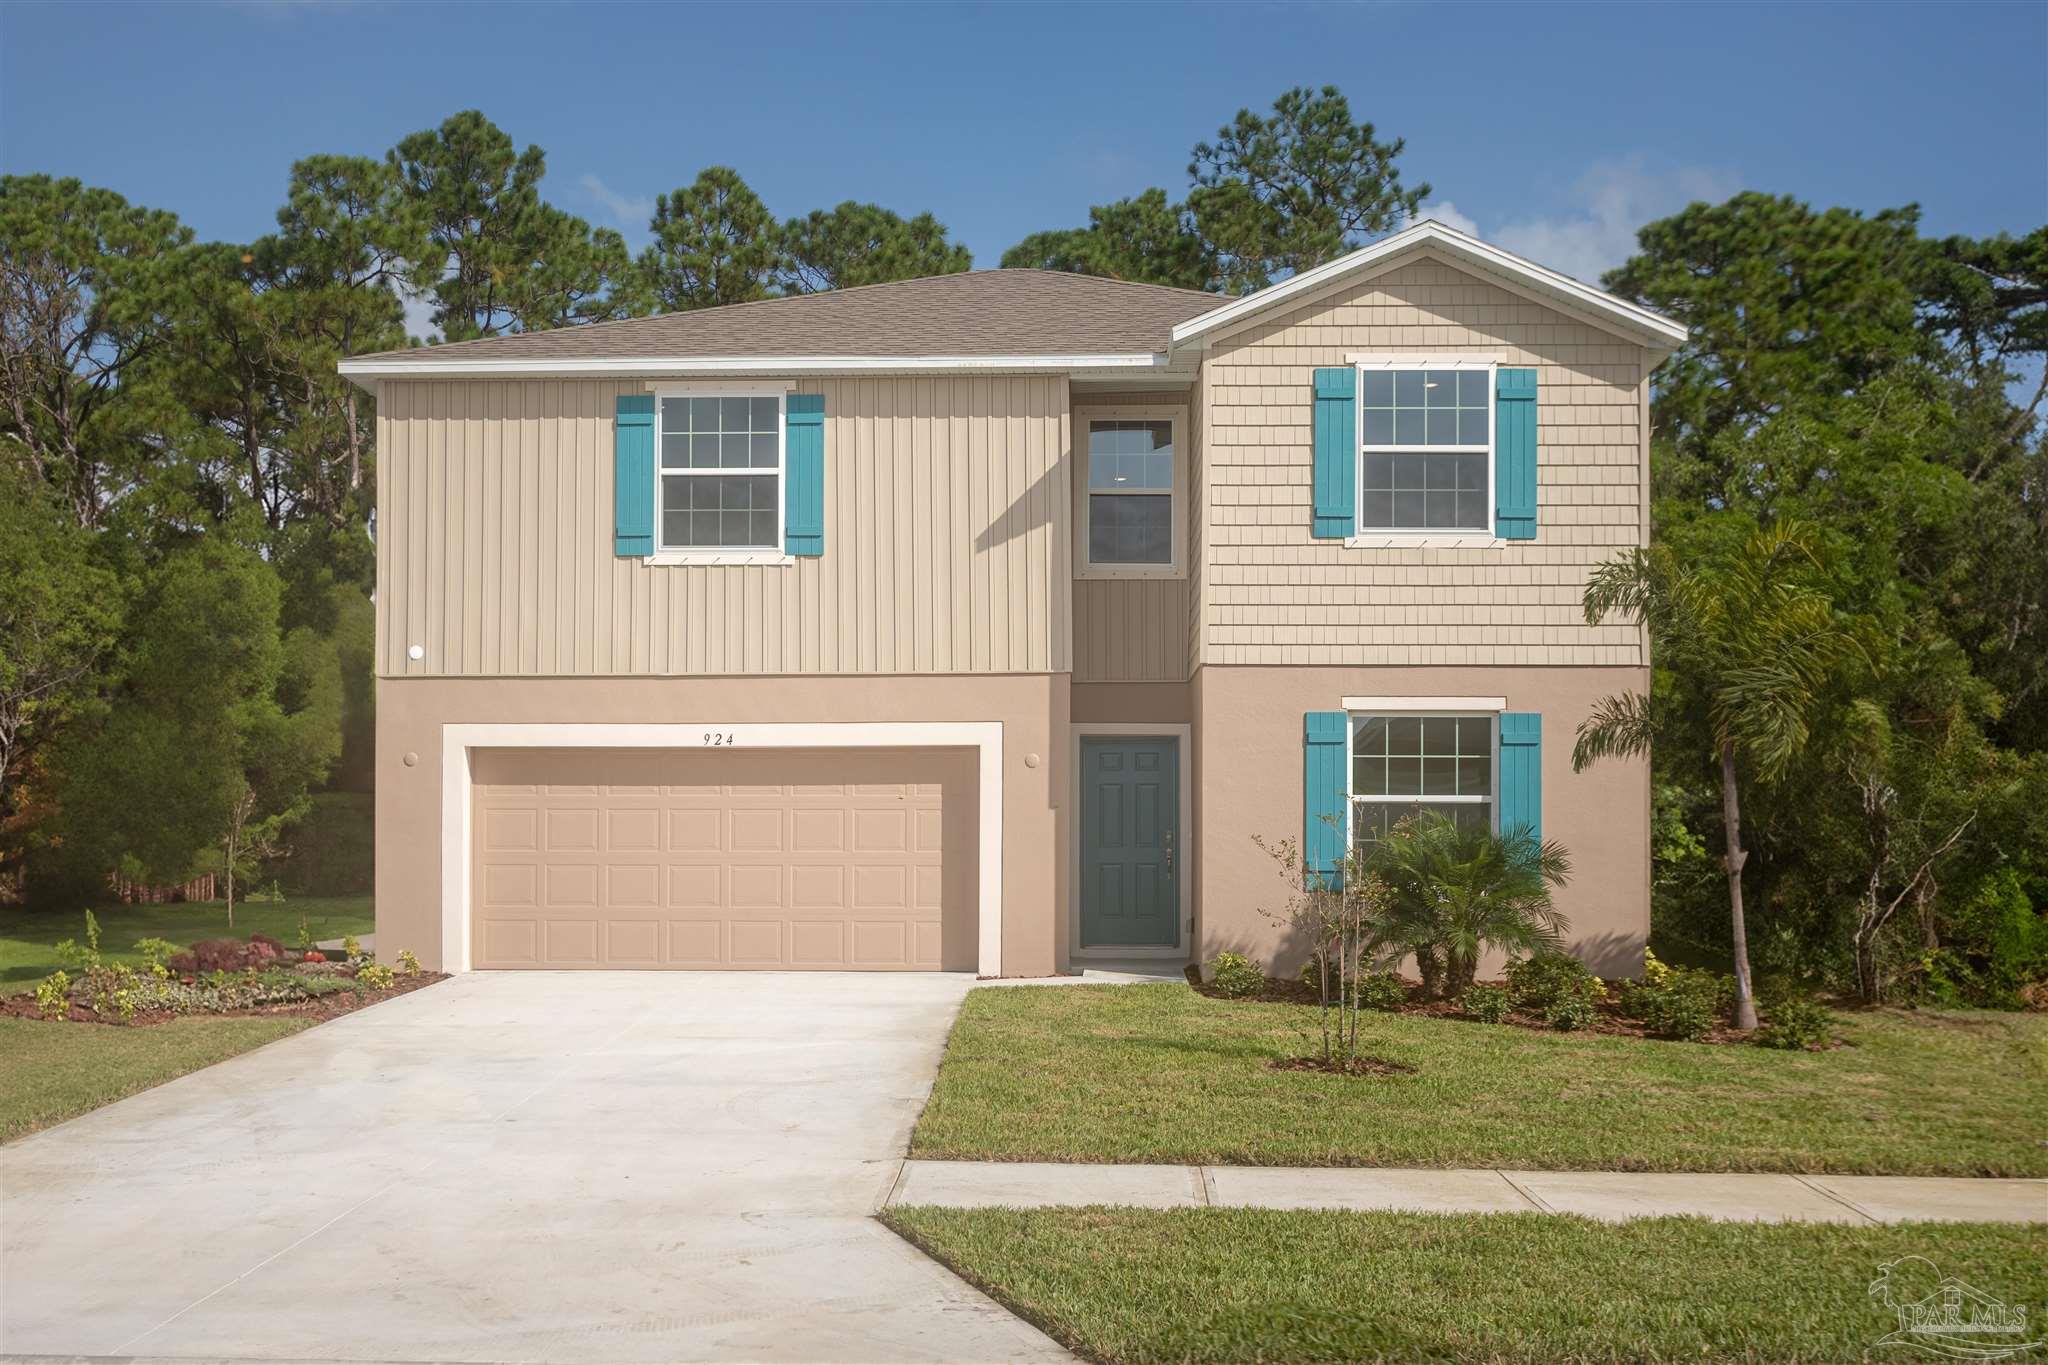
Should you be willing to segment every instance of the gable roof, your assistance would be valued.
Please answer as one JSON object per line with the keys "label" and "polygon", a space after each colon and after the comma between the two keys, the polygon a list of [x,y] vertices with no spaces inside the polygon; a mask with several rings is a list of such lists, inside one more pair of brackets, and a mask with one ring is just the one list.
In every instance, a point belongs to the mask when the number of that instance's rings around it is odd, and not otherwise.
{"label": "gable roof", "polygon": [[603,323],[589,324],[358,356],[342,363],[344,374],[497,372],[605,366],[618,362],[683,362],[682,368],[701,369],[735,360],[774,360],[785,370],[792,359],[844,368],[846,361],[930,362],[951,360],[1002,361],[1058,361],[1063,365],[1152,360],[1166,350],[1172,326],[1216,307],[1216,294],[1044,270],[994,268]]}
{"label": "gable roof", "polygon": [[1687,328],[1671,319],[1432,220],[1423,220],[1358,250],[1298,274],[1258,292],[1232,300],[1171,328],[1171,345],[1186,345],[1257,314],[1388,264],[1410,252],[1429,247],[1455,261],[1580,314],[1666,355],[1687,339]]}
{"label": "gable roof", "polygon": [[593,373],[659,375],[933,370],[1188,371],[1205,339],[1246,320],[1428,249],[1501,284],[1574,313],[1664,356],[1687,338],[1682,324],[1428,219],[1353,252],[1242,298],[1056,271],[993,268],[666,314],[362,355],[341,361],[339,371],[362,384],[376,377]]}

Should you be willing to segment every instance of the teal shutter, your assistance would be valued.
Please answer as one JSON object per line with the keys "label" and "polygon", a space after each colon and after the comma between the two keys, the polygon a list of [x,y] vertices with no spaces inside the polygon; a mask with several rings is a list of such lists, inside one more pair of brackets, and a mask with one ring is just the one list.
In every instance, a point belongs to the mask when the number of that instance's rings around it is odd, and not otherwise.
{"label": "teal shutter", "polygon": [[822,556],[824,549],[825,464],[824,457],[824,396],[815,394],[789,394],[786,399],[785,550],[792,556]]}
{"label": "teal shutter", "polygon": [[1539,713],[1503,713],[1500,717],[1500,765],[1499,828],[1504,834],[1519,826],[1525,827],[1540,840],[1542,836],[1541,717]]}
{"label": "teal shutter", "polygon": [[1355,532],[1358,456],[1355,413],[1357,373],[1353,368],[1320,368],[1314,371],[1313,435],[1313,536],[1319,538],[1346,538]]}
{"label": "teal shutter", "polygon": [[1304,819],[1302,853],[1305,870],[1333,883],[1339,871],[1348,824],[1346,806],[1348,790],[1345,767],[1348,749],[1349,719],[1346,712],[1306,712],[1304,754]]}
{"label": "teal shutter", "polygon": [[1502,368],[1497,371],[1495,454],[1497,507],[1496,534],[1501,539],[1527,540],[1536,538],[1537,512],[1537,370],[1529,368]]}
{"label": "teal shutter", "polygon": [[615,555],[645,557],[654,553],[655,483],[655,399],[653,395],[620,395],[616,401],[615,428]]}

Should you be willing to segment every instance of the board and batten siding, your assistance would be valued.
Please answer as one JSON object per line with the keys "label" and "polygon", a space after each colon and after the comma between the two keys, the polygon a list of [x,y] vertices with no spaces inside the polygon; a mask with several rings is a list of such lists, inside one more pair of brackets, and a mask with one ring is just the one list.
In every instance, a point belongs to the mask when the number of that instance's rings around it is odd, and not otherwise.
{"label": "board and batten siding", "polygon": [[[1642,543],[1645,532],[1646,349],[1490,281],[1485,275],[1424,256],[1246,325],[1214,343],[1204,365],[1201,403],[1206,481],[1201,493],[1198,659],[1209,664],[1423,665],[1645,665],[1643,633],[1633,624],[1586,625],[1581,604],[1590,570],[1616,552]],[[1537,539],[1476,548],[1357,548],[1311,537],[1312,371],[1370,352],[1499,354],[1503,364],[1539,370]]]}
{"label": "board and batten siding", "polygon": [[1062,376],[801,379],[790,390],[824,393],[827,413],[825,554],[786,565],[667,565],[613,555],[613,420],[617,395],[648,392],[645,380],[386,380],[379,388],[378,670],[381,677],[1059,672],[1069,670],[1072,646],[1068,384]]}

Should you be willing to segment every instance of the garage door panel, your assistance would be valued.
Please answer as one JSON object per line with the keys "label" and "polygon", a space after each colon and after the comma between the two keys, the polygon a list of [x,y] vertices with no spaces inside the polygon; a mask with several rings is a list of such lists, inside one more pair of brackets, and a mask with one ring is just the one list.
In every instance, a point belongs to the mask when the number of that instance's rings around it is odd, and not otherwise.
{"label": "garage door panel", "polygon": [[670,920],[666,922],[667,950],[664,966],[715,968],[726,964],[727,954],[723,943],[724,927],[721,922],[713,920]]}
{"label": "garage door panel", "polygon": [[612,865],[606,868],[605,904],[613,909],[663,908],[661,892],[662,869],[655,864]]}
{"label": "garage door panel", "polygon": [[[487,810],[484,819],[479,822],[482,845],[488,851],[537,851],[539,847],[540,812],[535,808],[499,807]],[[514,796],[531,794],[517,791]]]}
{"label": "garage door panel", "polygon": [[548,809],[544,814],[544,838],[543,851],[548,853],[593,852],[599,849],[600,812],[595,806]]}
{"label": "garage door panel", "polygon": [[479,967],[971,969],[975,963],[976,756],[965,750],[694,751],[498,750],[474,754],[475,815],[473,959]]}
{"label": "garage door panel", "polygon": [[608,852],[661,852],[662,813],[657,807],[612,809],[606,812],[605,847]]}
{"label": "garage door panel", "polygon": [[724,818],[722,809],[701,809],[669,810],[667,814],[669,839],[668,851],[680,853],[722,851]]}
{"label": "garage door panel", "polygon": [[612,919],[605,923],[605,963],[610,966],[627,967],[655,967],[661,964],[662,923],[655,920]]}

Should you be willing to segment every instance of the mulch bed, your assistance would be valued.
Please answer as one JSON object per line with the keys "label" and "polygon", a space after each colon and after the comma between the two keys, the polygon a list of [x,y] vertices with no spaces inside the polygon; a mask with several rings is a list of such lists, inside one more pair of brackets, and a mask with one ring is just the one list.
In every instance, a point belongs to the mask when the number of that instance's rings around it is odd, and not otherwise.
{"label": "mulch bed", "polygon": [[1415,1067],[1381,1058],[1364,1056],[1343,1060],[1326,1061],[1320,1057],[1304,1056],[1274,1058],[1268,1065],[1275,1070],[1359,1076],[1372,1076],[1412,1074],[1416,1071]]}
{"label": "mulch bed", "polygon": [[[447,974],[423,971],[415,975],[400,975],[388,990],[341,990],[311,999],[233,1009],[187,1012],[138,1010],[131,1019],[100,1015],[73,1003],[63,1022],[99,1024],[117,1027],[148,1027],[180,1017],[296,1017],[324,1021],[385,1000],[391,999],[447,979]],[[0,997],[0,1016],[49,1020],[37,1006],[33,992]]]}
{"label": "mulch bed", "polygon": [[[1214,999],[1315,1006],[1319,1003],[1317,990],[1296,981],[1268,977],[1264,989],[1250,995],[1233,997],[1224,995],[1199,979],[1199,968],[1189,968],[1190,982],[1199,993]],[[1582,1035],[1625,1037],[1660,1042],[1679,1040],[1656,1038],[1641,1021],[1624,1015],[1615,1000],[1616,990],[1610,983],[1608,1000],[1595,1003],[1595,1018],[1589,1025],[1571,1032]],[[1381,1012],[1476,1024],[1483,1022],[1465,1014],[1457,1000],[1420,1000],[1420,982],[1403,978],[1409,999],[1398,1008]],[[1696,1041],[1703,1044],[1744,1045],[1751,1044],[1753,1032],[1723,1025]],[[1547,1033],[1559,1032],[1545,1018],[1535,1015],[1511,1013],[1498,1024]],[[1499,981],[1479,984],[1506,985]]]}

